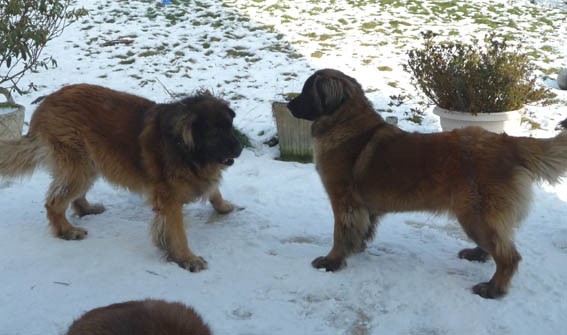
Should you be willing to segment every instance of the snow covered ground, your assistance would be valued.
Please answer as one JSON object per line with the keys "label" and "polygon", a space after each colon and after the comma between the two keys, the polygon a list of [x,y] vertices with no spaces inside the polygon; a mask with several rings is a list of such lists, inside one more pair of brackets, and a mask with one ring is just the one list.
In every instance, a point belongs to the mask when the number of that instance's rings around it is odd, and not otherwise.
{"label": "snow covered ground", "polygon": [[[51,179],[42,171],[27,179],[0,183],[0,335],[62,334],[73,320],[91,308],[131,299],[156,298],[180,301],[196,308],[216,334],[564,334],[567,324],[567,184],[536,186],[532,212],[518,231],[516,241],[523,259],[508,296],[498,300],[486,300],[472,294],[469,287],[492,276],[494,263],[472,263],[457,259],[458,250],[472,245],[453,220],[424,213],[403,213],[383,218],[376,237],[365,252],[349,258],[347,268],[333,274],[311,268],[311,260],[328,252],[332,242],[332,212],[313,165],[278,161],[278,149],[261,144],[277,134],[269,105],[283,93],[300,90],[306,78],[317,68],[335,67],[357,78],[367,90],[369,98],[380,113],[399,117],[399,127],[410,131],[437,132],[440,124],[403,70],[407,50],[418,43],[419,32],[432,29],[450,38],[470,38],[494,29],[520,40],[538,66],[541,82],[559,96],[548,105],[529,106],[520,136],[553,137],[557,123],[567,116],[567,92],[558,90],[554,79],[558,69],[567,66],[567,10],[560,7],[531,5],[529,1],[456,1],[452,2],[382,1],[370,5],[363,1],[326,2],[312,1],[179,1],[164,7],[153,1],[78,1],[90,10],[90,16],[70,26],[61,37],[49,44],[44,53],[58,59],[59,67],[32,73],[23,80],[38,85],[39,91],[15,98],[27,108],[26,121],[33,112],[32,100],[70,83],[89,82],[137,94],[159,101],[172,100],[164,87],[175,94],[190,93],[200,87],[210,88],[229,101],[237,113],[236,125],[255,142],[226,172],[221,190],[226,198],[245,209],[225,216],[217,215],[208,204],[197,203],[184,207],[191,249],[209,261],[209,269],[195,275],[163,260],[147,234],[152,214],[140,198],[100,180],[89,194],[91,200],[103,202],[108,210],[101,215],[72,219],[73,223],[89,230],[88,238],[82,241],[64,241],[50,236],[42,201]],[[103,45],[115,40],[132,40],[130,44]],[[421,123],[411,121],[416,110]]]}

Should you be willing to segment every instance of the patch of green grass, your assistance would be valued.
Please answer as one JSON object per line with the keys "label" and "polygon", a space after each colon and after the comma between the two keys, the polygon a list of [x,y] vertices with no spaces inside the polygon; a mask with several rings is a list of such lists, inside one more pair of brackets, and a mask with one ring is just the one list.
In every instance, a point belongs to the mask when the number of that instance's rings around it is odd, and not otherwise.
{"label": "patch of green grass", "polygon": [[158,15],[158,13],[155,9],[151,8],[148,8],[145,15],[148,19],[152,20],[152,21],[156,19]]}
{"label": "patch of green grass", "polygon": [[457,1],[442,1],[438,2],[434,2],[432,7],[431,8],[432,13],[436,15],[442,15],[448,11],[448,9],[453,8],[457,6]]}
{"label": "patch of green grass", "polygon": [[128,59],[120,61],[119,64],[124,65],[129,65],[135,63],[136,58],[131,58],[133,59]]}
{"label": "patch of green grass", "polygon": [[302,163],[312,163],[314,158],[310,155],[302,155],[290,153],[282,153],[280,157],[277,158],[277,160],[284,161],[290,161]]}
{"label": "patch of green grass", "polygon": [[15,108],[19,106],[16,105],[11,103],[5,102],[0,102],[0,108]]}
{"label": "patch of green grass", "polygon": [[226,52],[227,56],[235,58],[238,58],[251,57],[255,55],[254,53],[248,51],[247,52],[245,48],[241,47],[236,47],[234,48],[228,49]]}
{"label": "patch of green grass", "polygon": [[[517,16],[523,15],[522,11],[519,8],[515,7],[513,8],[508,9],[508,13],[514,15],[519,15]],[[503,5],[500,4],[500,5],[489,6],[489,9],[493,7],[498,7],[498,10],[493,11],[496,13],[501,13],[503,8]]]}
{"label": "patch of green grass", "polygon": [[542,23],[549,26],[554,27],[555,27],[553,21],[543,16],[542,16],[538,18],[538,22],[541,24]]}
{"label": "patch of green grass", "polygon": [[517,23],[513,20],[508,20],[506,25],[511,28],[517,29],[518,28]]}
{"label": "patch of green grass", "polygon": [[320,51],[316,51],[312,53],[311,54],[310,56],[314,58],[320,58],[324,55],[323,52]]}
{"label": "patch of green grass", "polygon": [[312,32],[314,33],[310,33],[304,34],[302,35],[314,41],[325,41],[333,38],[337,35],[325,34],[319,34]]}
{"label": "patch of green grass", "polygon": [[411,26],[411,24],[407,22],[403,21],[395,20],[391,20],[389,23],[391,27],[396,28],[397,28],[401,25],[407,26]]}
{"label": "patch of green grass", "polygon": [[491,28],[496,28],[500,26],[500,23],[489,18],[483,15],[479,14],[475,14],[472,18],[475,24],[482,25],[486,25]]}
{"label": "patch of green grass", "polygon": [[541,124],[531,119],[526,117],[522,117],[521,119],[521,123],[527,123],[530,127],[531,130],[540,130],[542,129]]}
{"label": "patch of green grass", "polygon": [[393,69],[391,67],[387,66],[379,66],[376,68],[380,71],[393,71]]}
{"label": "patch of green grass", "polygon": [[233,127],[233,133],[240,143],[244,148],[251,148],[252,146],[251,142],[248,136],[242,131],[235,127]]}
{"label": "patch of green grass", "polygon": [[391,87],[396,88],[400,85],[399,84],[398,82],[388,82],[387,85]]}
{"label": "patch of green grass", "polygon": [[366,22],[361,25],[361,29],[364,30],[374,30],[379,24],[379,22],[373,21],[371,22]]}
{"label": "patch of green grass", "polygon": [[548,52],[552,52],[554,51],[554,47],[550,45],[545,45],[540,48],[543,51]]}
{"label": "patch of green grass", "polygon": [[421,125],[423,120],[423,117],[420,115],[415,114],[405,119],[407,120],[414,123]]}
{"label": "patch of green grass", "polygon": [[158,51],[146,51],[138,54],[139,57],[149,57],[158,55],[161,53]]}
{"label": "patch of green grass", "polygon": [[265,31],[273,33],[276,32],[275,26],[273,25],[258,25],[260,26],[251,27],[248,29],[252,32],[259,31]]}

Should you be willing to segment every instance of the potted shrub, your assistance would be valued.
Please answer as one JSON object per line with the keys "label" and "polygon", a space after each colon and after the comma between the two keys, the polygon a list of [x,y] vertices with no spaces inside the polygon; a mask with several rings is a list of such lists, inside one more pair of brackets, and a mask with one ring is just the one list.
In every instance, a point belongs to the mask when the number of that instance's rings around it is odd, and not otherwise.
{"label": "potted shrub", "polygon": [[[40,67],[46,67],[57,64],[52,57],[40,58],[41,53],[47,42],[60,35],[67,26],[77,19],[87,14],[85,9],[68,10],[71,0],[44,0],[40,1],[18,0],[0,0],[0,70],[0,94],[5,95],[5,102],[0,102],[0,138],[7,139],[21,136],[24,119],[24,107],[15,103],[11,93],[15,91],[21,94],[26,92],[19,87],[18,83],[25,73]],[[34,88],[32,83],[29,88]]]}
{"label": "potted shrub", "polygon": [[537,101],[545,97],[545,89],[536,87],[536,78],[532,74],[533,68],[527,56],[512,48],[506,39],[500,39],[494,34],[487,35],[482,43],[474,38],[470,44],[462,42],[435,41],[436,35],[431,32],[423,33],[424,41],[423,46],[410,50],[408,54],[409,58],[406,68],[413,74],[416,85],[436,106],[432,112],[440,116],[441,124],[444,131],[470,125],[478,125],[495,132],[513,132],[518,129],[521,119],[521,110],[526,103]]}

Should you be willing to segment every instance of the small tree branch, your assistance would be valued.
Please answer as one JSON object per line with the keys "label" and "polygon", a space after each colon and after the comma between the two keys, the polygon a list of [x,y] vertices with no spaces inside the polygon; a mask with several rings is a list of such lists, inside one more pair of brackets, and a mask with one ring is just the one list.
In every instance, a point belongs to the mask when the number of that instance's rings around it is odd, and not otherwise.
{"label": "small tree branch", "polygon": [[8,104],[15,104],[15,102],[9,90],[5,88],[1,87],[0,88],[0,94],[3,94],[5,97]]}

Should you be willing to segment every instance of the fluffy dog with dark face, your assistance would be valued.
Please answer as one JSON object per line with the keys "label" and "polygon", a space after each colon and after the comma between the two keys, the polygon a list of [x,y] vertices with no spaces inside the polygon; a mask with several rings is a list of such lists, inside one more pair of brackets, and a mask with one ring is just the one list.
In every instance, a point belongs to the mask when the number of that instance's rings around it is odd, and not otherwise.
{"label": "fluffy dog with dark face", "polygon": [[169,259],[193,272],[206,268],[207,262],[189,249],[182,219],[182,205],[200,199],[207,198],[219,213],[229,213],[234,207],[222,198],[218,188],[222,170],[231,165],[243,149],[233,133],[232,122],[235,114],[227,103],[207,93],[200,93],[173,103],[159,104],[144,98],[94,85],[80,84],[67,86],[47,96],[32,116],[28,134],[16,140],[0,142],[0,176],[13,177],[32,173],[37,166],[45,167],[50,171],[53,178],[45,204],[50,225],[54,234],[63,239],[75,240],[84,238],[87,233],[85,229],[71,225],[64,214],[70,203],[77,216],[102,213],[105,209],[102,205],[88,203],[86,193],[100,175],[110,182],[136,192],[146,195],[155,213],[152,228],[154,242],[166,252]]}
{"label": "fluffy dog with dark face", "polygon": [[194,309],[183,304],[174,302],[168,302],[161,300],[148,299],[139,301],[129,301],[92,309],[72,323],[66,335],[124,335],[128,334],[143,335],[212,335],[211,330]]}
{"label": "fluffy dog with dark face", "polygon": [[317,258],[312,262],[313,267],[334,271],[345,265],[347,256],[365,248],[367,241],[373,238],[378,219],[386,213],[409,211],[429,211],[454,215],[468,236],[478,245],[474,248],[462,250],[458,256],[467,260],[484,261],[491,256],[496,264],[496,272],[488,282],[480,283],[473,287],[474,293],[486,298],[496,298],[506,293],[521,258],[513,242],[513,230],[526,215],[531,198],[532,181],[545,180],[553,184],[567,171],[567,130],[550,139],[539,139],[495,134],[476,127],[472,127],[441,133],[429,134],[409,133],[386,123],[373,109],[356,80],[336,70],[326,69],[316,72],[307,79],[300,95],[288,103],[288,107],[295,117],[314,121],[312,129],[315,162],[322,181],[331,201],[334,217],[334,240],[332,250],[325,256]]}

